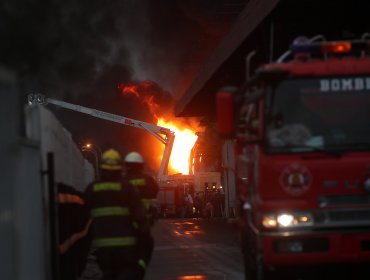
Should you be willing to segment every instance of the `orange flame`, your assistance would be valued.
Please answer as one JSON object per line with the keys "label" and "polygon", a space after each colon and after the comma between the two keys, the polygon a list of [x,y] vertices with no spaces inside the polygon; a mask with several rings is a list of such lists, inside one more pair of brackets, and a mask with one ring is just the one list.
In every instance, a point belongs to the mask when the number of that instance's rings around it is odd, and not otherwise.
{"label": "orange flame", "polygon": [[[149,81],[144,81],[137,84],[121,84],[118,88],[125,94],[131,94],[136,97],[141,99],[148,107],[153,116],[157,119],[157,125],[168,128],[175,132],[175,141],[173,146],[169,164],[169,171],[176,173],[189,174],[189,159],[192,147],[193,147],[197,139],[196,132],[199,126],[193,121],[191,124],[189,121],[185,122],[180,119],[174,117],[173,114],[168,115],[168,109],[164,110],[154,100],[154,96],[150,89],[154,83]],[[161,160],[163,153],[158,156]],[[163,111],[167,112],[165,117]]]}
{"label": "orange flame", "polygon": [[170,167],[169,165],[170,170],[184,174],[189,174],[189,159],[192,147],[193,147],[197,139],[197,137],[194,131],[194,127],[189,126],[182,124],[178,121],[175,120],[171,121],[166,121],[161,117],[156,124],[170,129],[175,132],[175,141],[173,146],[171,155],[170,160]]}
{"label": "orange flame", "polygon": [[127,94],[131,94],[135,96],[136,98],[140,98],[141,99],[143,103],[147,104],[153,116],[157,119],[159,119],[158,113],[160,108],[158,104],[154,102],[154,96],[152,92],[151,94],[151,88],[155,85],[153,82],[149,81],[143,81],[143,82],[136,84],[121,84],[117,87],[121,90],[122,93]]}

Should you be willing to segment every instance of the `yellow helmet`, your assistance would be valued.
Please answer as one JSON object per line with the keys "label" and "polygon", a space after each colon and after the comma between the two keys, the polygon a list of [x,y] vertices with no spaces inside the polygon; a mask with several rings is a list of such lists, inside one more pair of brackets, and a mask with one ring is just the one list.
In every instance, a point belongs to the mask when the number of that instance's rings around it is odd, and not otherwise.
{"label": "yellow helmet", "polygon": [[125,162],[128,163],[136,163],[143,164],[144,162],[144,160],[142,156],[137,152],[131,152],[127,154],[125,158]]}
{"label": "yellow helmet", "polygon": [[122,168],[122,158],[119,152],[114,149],[109,149],[102,154],[101,165],[100,163],[100,168],[106,170],[121,170]]}

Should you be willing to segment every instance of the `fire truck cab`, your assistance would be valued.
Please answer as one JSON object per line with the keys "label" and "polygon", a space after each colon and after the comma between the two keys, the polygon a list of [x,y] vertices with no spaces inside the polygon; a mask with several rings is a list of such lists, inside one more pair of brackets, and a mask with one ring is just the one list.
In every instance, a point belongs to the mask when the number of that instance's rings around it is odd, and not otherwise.
{"label": "fire truck cab", "polygon": [[370,41],[363,39],[355,41],[319,42],[300,37],[291,45],[291,49],[276,62],[260,66],[242,88],[237,90],[221,89],[217,96],[218,120],[221,135],[235,139],[237,163],[237,186],[241,203],[241,245],[245,260],[246,279],[269,279],[276,268],[330,264],[370,262],[370,49]]}

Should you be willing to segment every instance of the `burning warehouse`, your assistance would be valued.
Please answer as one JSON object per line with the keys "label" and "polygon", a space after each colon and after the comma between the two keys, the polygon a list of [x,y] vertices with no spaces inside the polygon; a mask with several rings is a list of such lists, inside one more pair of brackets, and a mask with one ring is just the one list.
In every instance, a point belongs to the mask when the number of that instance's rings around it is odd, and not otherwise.
{"label": "burning warehouse", "polygon": [[[222,191],[220,171],[221,171],[221,159],[219,155],[220,146],[218,136],[214,126],[204,119],[198,118],[176,118],[173,113],[173,103],[165,108],[155,101],[153,89],[154,83],[149,81],[145,81],[140,83],[122,84],[118,86],[122,94],[137,98],[147,107],[156,120],[158,126],[165,127],[176,133],[168,164],[168,175],[158,198],[160,204],[165,207],[166,214],[172,213],[173,214],[177,213],[181,207],[179,204],[184,194],[190,192],[193,197],[196,193],[206,200],[208,199],[212,192]],[[158,158],[165,162],[166,152],[163,153],[163,146],[152,151],[158,154]],[[169,189],[167,184],[170,184],[175,188]]]}
{"label": "burning warehouse", "polygon": [[[200,129],[197,119],[183,119],[175,118],[173,114],[173,103],[170,99],[165,106],[162,105],[158,102],[157,104],[158,94],[154,92],[157,87],[154,82],[148,81],[138,83],[120,84],[119,88],[122,94],[131,96],[139,99],[142,103],[150,112],[156,120],[156,124],[170,129],[175,132],[176,138],[172,150],[169,165],[169,169],[170,173],[189,174],[189,156],[192,148],[197,138],[196,134]],[[163,146],[152,150],[157,154],[159,161],[162,159],[163,150]]]}

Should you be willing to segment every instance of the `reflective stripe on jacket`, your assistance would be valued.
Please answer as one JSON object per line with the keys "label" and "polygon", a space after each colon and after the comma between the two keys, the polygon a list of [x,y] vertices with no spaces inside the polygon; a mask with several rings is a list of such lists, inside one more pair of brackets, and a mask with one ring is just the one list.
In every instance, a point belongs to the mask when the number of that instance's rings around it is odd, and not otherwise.
{"label": "reflective stripe on jacket", "polygon": [[93,187],[93,192],[106,191],[110,191],[108,190],[115,191],[120,191],[122,188],[121,183],[117,182],[103,182],[99,183],[95,183]]}
{"label": "reflective stripe on jacket", "polygon": [[122,182],[118,181],[114,182],[96,182],[88,186],[86,191],[86,195],[90,209],[90,213],[93,220],[93,232],[94,236],[93,241],[93,246],[100,248],[103,247],[111,247],[134,246],[137,242],[136,236],[137,232],[133,225],[134,217],[133,217],[135,210],[130,209],[135,209],[135,205],[141,205],[138,193],[134,193],[134,188],[130,185],[126,185]]}
{"label": "reflective stripe on jacket", "polygon": [[126,207],[121,207],[115,206],[117,207],[103,207],[95,208],[91,210],[91,215],[94,219],[96,217],[109,216],[127,216],[130,214],[130,210]]}
{"label": "reflective stripe on jacket", "polygon": [[152,199],[150,198],[142,198],[141,200],[144,205],[144,206],[147,211],[151,209],[152,205]]}
{"label": "reflective stripe on jacket", "polygon": [[132,246],[136,244],[138,242],[137,241],[135,237],[110,237],[108,238],[95,238],[93,242],[93,245],[98,248],[104,247],[108,247],[127,246]]}
{"label": "reflective stripe on jacket", "polygon": [[137,188],[140,192],[141,200],[146,210],[146,216],[150,222],[153,218],[152,202],[154,198],[156,198],[158,191],[158,186],[154,179],[150,176],[145,174],[131,174],[131,177],[129,174],[128,179],[130,183],[130,184]]}

